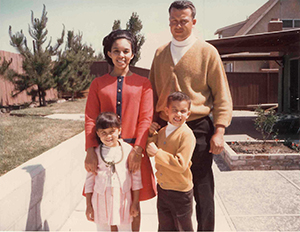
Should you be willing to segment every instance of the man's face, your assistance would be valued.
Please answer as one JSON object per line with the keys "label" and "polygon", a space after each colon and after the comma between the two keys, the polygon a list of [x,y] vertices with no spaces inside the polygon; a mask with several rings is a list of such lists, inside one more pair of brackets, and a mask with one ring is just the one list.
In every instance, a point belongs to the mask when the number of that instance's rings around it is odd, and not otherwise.
{"label": "man's face", "polygon": [[169,20],[169,24],[171,32],[174,38],[178,41],[183,41],[188,38],[191,34],[193,28],[196,23],[196,19],[192,19],[192,10],[189,8],[181,10],[175,8],[171,8]]}

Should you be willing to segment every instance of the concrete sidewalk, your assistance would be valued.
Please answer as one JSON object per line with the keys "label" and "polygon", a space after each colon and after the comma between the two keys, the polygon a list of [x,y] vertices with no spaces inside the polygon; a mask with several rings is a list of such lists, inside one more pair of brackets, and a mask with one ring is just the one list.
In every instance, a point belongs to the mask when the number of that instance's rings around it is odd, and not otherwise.
{"label": "concrete sidewalk", "polygon": [[[227,166],[223,161],[220,155],[215,155],[213,166],[215,181],[215,198],[216,220],[215,231],[300,231],[300,170],[290,171],[230,171]],[[59,231],[96,231],[95,224],[86,220],[85,213],[85,198],[84,197]],[[157,231],[157,223],[156,198],[141,203],[141,231]],[[250,123],[252,120],[253,115],[246,115],[251,119],[247,119],[247,125],[250,130],[240,131],[241,127],[245,122],[235,121],[233,127],[228,129],[230,135],[226,136],[225,139],[235,141],[244,140],[248,138],[256,138],[255,131],[250,132],[251,127]],[[245,121],[244,114],[233,115]],[[194,213],[192,221],[196,222]],[[233,133],[239,128],[238,134]],[[83,120],[81,116],[75,118]],[[194,228],[196,228],[196,223],[194,223]]]}
{"label": "concrete sidewalk", "polygon": [[[300,171],[222,171],[217,167],[222,165],[217,161],[213,166],[215,178],[215,196],[216,222],[215,231],[300,231]],[[80,203],[60,231],[96,231],[94,223],[87,221],[85,217],[85,198]],[[157,223],[156,198],[141,203],[141,231],[157,231]],[[195,212],[193,218],[195,229],[196,227]]]}
{"label": "concrete sidewalk", "polygon": [[[96,231],[96,227],[94,223],[86,220],[85,213],[85,199],[83,198],[82,200],[63,227],[62,227],[60,231]],[[157,231],[158,226],[157,215],[156,202],[157,198],[156,197],[150,200],[141,202],[141,231]],[[219,195],[216,191],[215,199],[216,221],[216,226],[215,231],[234,231],[234,227]],[[194,211],[193,218],[194,228],[196,232],[196,217]],[[213,169],[218,169],[215,164]]]}

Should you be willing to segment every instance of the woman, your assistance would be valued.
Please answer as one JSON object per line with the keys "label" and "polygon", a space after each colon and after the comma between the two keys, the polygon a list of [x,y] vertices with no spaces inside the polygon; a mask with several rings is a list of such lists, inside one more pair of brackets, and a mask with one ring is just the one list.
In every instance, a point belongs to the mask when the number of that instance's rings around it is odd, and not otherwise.
{"label": "woman", "polygon": [[[96,175],[96,170],[98,161],[94,149],[98,144],[95,127],[95,121],[99,113],[108,111],[117,113],[122,123],[121,139],[133,145],[133,148],[129,155],[128,163],[130,171],[135,172],[141,168],[143,189],[140,192],[140,200],[148,200],[156,195],[155,183],[151,165],[148,157],[143,155],[148,135],[148,129],[152,121],[153,109],[153,95],[150,81],[145,77],[140,76],[131,72],[129,66],[136,52],[136,43],[134,38],[129,31],[123,30],[117,30],[112,32],[103,39],[104,53],[105,57],[108,63],[113,66],[112,72],[94,79],[90,86],[89,93],[86,105],[85,116],[86,149],[87,153],[85,161],[85,167],[88,172],[94,172]],[[132,231],[138,231],[140,223],[140,212],[139,216],[134,218],[132,225]]]}

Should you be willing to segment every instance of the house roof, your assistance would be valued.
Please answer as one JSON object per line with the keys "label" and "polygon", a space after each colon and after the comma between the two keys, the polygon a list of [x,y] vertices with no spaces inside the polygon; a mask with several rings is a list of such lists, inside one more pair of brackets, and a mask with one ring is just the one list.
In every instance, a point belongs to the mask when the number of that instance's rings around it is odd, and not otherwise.
{"label": "house roof", "polygon": [[222,31],[235,27],[239,25],[244,24],[237,32],[235,35],[246,35],[262,18],[280,1],[278,0],[270,0],[267,2],[257,10],[253,13],[244,21],[239,22],[222,28],[217,29],[217,31],[213,34],[220,34]]}
{"label": "house roof", "polygon": [[220,34],[222,31],[235,27],[246,23],[248,21],[246,20],[239,22],[228,26],[217,29],[217,31],[213,34],[217,35],[215,34]]}
{"label": "house roof", "polygon": [[236,36],[241,35],[245,35],[262,19],[276,4],[280,1],[278,0],[270,0],[267,2],[261,7],[252,14],[249,17],[245,25],[235,34]]}
{"label": "house roof", "polygon": [[297,51],[300,52],[300,29],[294,29],[290,30],[271,32],[261,33],[249,35],[229,37],[223,38],[221,39],[209,40],[206,41],[211,44],[217,48],[220,54],[220,55],[237,53],[246,52],[282,52],[284,53]]}

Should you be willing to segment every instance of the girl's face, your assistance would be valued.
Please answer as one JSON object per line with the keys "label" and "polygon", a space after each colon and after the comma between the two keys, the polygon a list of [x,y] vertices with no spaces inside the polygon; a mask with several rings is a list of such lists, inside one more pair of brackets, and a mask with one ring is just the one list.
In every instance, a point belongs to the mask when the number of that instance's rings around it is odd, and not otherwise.
{"label": "girl's face", "polygon": [[111,51],[108,51],[108,56],[111,58],[114,65],[114,68],[122,70],[127,68],[129,65],[131,60],[134,56],[132,52],[131,44],[127,39],[123,38],[115,41],[112,46]]}
{"label": "girl's face", "polygon": [[118,145],[118,139],[121,132],[121,129],[116,127],[111,127],[113,128],[99,129],[97,130],[97,134],[99,137],[103,144],[109,147],[114,147]]}

